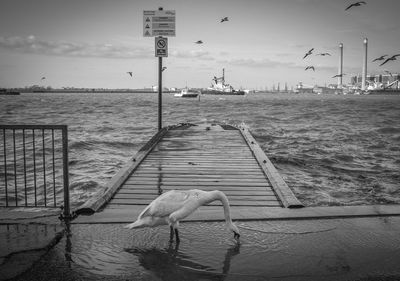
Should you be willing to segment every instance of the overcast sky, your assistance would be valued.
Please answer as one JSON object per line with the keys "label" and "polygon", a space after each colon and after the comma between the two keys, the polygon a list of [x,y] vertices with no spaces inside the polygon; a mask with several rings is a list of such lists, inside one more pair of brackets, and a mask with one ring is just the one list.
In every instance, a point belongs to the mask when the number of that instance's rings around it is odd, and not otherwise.
{"label": "overcast sky", "polygon": [[[381,67],[373,59],[384,54],[392,55],[400,53],[400,0],[366,0],[367,4],[344,11],[347,6],[355,1],[341,0],[143,0],[0,0],[0,87],[30,86],[35,84],[54,87],[135,88],[149,87],[157,84],[158,62],[154,55],[154,38],[143,37],[143,10],[156,10],[160,7],[176,11],[176,37],[169,37],[169,56],[162,61],[167,68],[164,72],[163,85],[169,87],[208,87],[213,76],[220,76],[224,67],[227,82],[238,88],[262,88],[287,82],[289,86],[294,86],[300,81],[307,84],[337,83],[332,77],[338,72],[339,52],[338,43],[344,43],[344,82],[348,82],[350,76],[361,72],[363,43],[365,36],[369,41],[368,64],[369,72],[378,73],[388,70],[395,73],[400,72],[400,60],[392,61]],[[303,60],[304,54],[312,47],[315,53]],[[318,56],[314,54],[329,52],[332,56]],[[229,17],[229,21],[220,23],[220,18]],[[312,64],[316,70],[303,70]],[[202,45],[194,44],[198,39],[204,41]],[[127,71],[133,71],[133,77],[128,76]]]}

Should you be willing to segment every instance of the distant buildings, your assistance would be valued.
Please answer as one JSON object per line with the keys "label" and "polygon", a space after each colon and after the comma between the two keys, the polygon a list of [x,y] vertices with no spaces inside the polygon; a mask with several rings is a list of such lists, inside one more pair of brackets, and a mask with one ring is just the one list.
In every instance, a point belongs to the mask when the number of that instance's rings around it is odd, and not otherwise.
{"label": "distant buildings", "polygon": [[[399,89],[400,87],[399,83],[400,81],[400,74],[396,73],[397,74],[387,73],[389,74],[385,74],[367,75],[366,78],[367,88],[390,88]],[[356,76],[352,76],[350,82],[353,87],[359,87],[362,83],[362,75],[358,75]]]}

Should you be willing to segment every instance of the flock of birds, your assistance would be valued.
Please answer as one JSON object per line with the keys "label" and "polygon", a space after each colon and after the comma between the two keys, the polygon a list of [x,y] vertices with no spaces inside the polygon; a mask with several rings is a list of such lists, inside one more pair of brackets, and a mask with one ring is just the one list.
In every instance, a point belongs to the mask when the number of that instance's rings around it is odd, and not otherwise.
{"label": "flock of birds", "polygon": [[[371,62],[380,61],[384,61],[379,65],[381,66],[389,62],[389,61],[393,61],[397,59],[397,58],[400,54],[396,54],[392,56],[387,55],[383,55],[377,58],[376,58]],[[354,7],[355,7],[367,4],[365,1],[358,1],[346,7],[345,11],[346,11]],[[306,52],[303,58],[304,59],[312,54],[313,54],[314,48],[312,48],[307,52]],[[315,71],[315,67],[311,65],[310,66],[306,66],[305,71],[310,70],[311,70]],[[325,56],[330,56],[330,54],[328,53],[320,53],[316,55]],[[334,78],[341,77],[346,74],[338,74],[331,77]],[[393,75],[388,71],[386,69],[384,72],[389,74],[391,76]]]}

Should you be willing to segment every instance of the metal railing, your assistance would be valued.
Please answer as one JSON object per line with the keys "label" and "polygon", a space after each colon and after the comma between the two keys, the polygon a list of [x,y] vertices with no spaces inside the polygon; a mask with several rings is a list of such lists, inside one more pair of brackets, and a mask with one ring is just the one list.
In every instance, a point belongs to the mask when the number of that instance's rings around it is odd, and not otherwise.
{"label": "metal railing", "polygon": [[70,217],[69,191],[68,152],[68,131],[66,125],[0,125],[0,207],[62,207],[64,216]]}

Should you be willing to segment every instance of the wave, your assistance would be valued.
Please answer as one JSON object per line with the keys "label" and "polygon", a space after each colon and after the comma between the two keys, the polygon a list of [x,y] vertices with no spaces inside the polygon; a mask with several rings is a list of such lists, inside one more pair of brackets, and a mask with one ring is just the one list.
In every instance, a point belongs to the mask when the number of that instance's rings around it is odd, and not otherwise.
{"label": "wave", "polygon": [[400,132],[400,127],[382,127],[384,128],[380,128],[376,130],[378,133],[385,134],[399,134]]}

